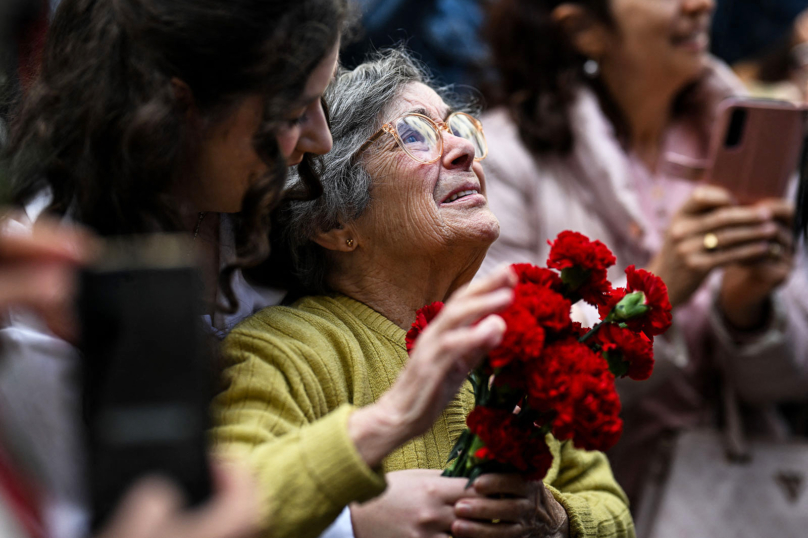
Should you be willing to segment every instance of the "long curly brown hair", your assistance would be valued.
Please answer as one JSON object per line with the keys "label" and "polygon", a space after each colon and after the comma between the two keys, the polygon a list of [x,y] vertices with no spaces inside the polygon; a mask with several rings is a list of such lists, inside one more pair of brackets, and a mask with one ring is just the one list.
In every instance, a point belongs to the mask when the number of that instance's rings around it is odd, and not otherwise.
{"label": "long curly brown hair", "polygon": [[[564,155],[571,151],[575,142],[570,117],[570,109],[581,87],[589,87],[597,96],[604,114],[610,120],[621,143],[630,146],[631,131],[624,114],[601,79],[588,77],[583,73],[583,66],[588,59],[577,51],[568,35],[552,16],[554,9],[564,3],[570,2],[585,8],[594,19],[612,29],[616,28],[608,0],[497,0],[491,4],[486,32],[499,78],[495,89],[489,91],[490,104],[508,107],[523,142],[529,150],[538,155],[552,153]],[[705,107],[698,90],[701,80],[696,80],[682,89],[672,103],[672,113],[676,116],[700,111]]]}
{"label": "long curly brown hair", "polygon": [[270,170],[254,182],[245,196],[236,229],[237,263],[221,274],[221,285],[232,309],[237,304],[229,282],[235,269],[256,264],[268,256],[269,214],[278,201],[286,178],[286,167],[275,138],[276,128],[301,95],[309,74],[337,41],[351,15],[345,0],[63,0],[55,13],[45,47],[40,77],[17,107],[12,119],[8,151],[15,201],[22,204],[48,188],[53,196],[49,211],[69,216],[103,235],[179,231],[185,203],[169,194],[173,183],[192,173],[199,149],[200,129],[186,121],[186,108],[174,92],[172,78],[180,79],[191,89],[197,109],[207,122],[226,116],[244,95],[259,92],[266,96],[262,124],[254,138],[254,149]]}
{"label": "long curly brown hair", "polygon": [[[578,53],[565,31],[552,19],[552,11],[565,0],[499,0],[491,4],[486,32],[499,76],[499,86],[491,98],[492,103],[508,106],[524,143],[534,153],[569,152],[573,145],[573,136],[569,115],[569,107],[575,99],[577,87],[597,83],[583,76],[583,66],[587,58]],[[598,20],[609,25],[613,25],[608,0],[574,0]]]}

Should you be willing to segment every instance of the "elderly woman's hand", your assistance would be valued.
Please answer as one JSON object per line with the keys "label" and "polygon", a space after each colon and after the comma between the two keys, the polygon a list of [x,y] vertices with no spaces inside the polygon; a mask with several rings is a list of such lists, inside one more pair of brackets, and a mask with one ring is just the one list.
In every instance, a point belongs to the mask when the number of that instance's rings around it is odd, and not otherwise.
{"label": "elderly woman's hand", "polygon": [[382,495],[364,504],[351,506],[351,517],[355,538],[447,538],[456,518],[454,507],[458,500],[477,495],[473,488],[466,488],[467,479],[441,477],[441,470],[410,469],[386,474],[388,486]]}
{"label": "elderly woman's hand", "polygon": [[455,504],[455,514],[458,518],[452,526],[452,535],[456,538],[567,538],[569,534],[569,521],[566,511],[562,505],[558,503],[542,482],[528,482],[521,475],[511,474],[485,474],[475,481],[473,487],[479,497],[467,497],[460,500]]}
{"label": "elderly woman's hand", "polygon": [[495,314],[511,304],[517,277],[510,267],[504,267],[485,278],[475,281],[454,293],[441,312],[420,335],[407,365],[391,389],[381,397],[377,403],[358,410],[351,415],[348,426],[349,433],[363,459],[371,466],[377,466],[387,454],[404,442],[426,431],[454,396],[472,368],[476,366],[489,351],[501,342],[505,329],[505,322]]}
{"label": "elderly woman's hand", "polygon": [[730,193],[724,189],[713,186],[701,186],[696,189],[691,197],[673,219],[660,251],[650,263],[648,269],[661,277],[668,287],[671,303],[675,307],[687,302],[711,271],[717,268],[761,261],[771,254],[775,244],[778,251],[787,252],[792,248],[788,236],[778,222],[776,210],[770,203],[751,206],[740,206],[735,203]]}
{"label": "elderly woman's hand", "polygon": [[737,329],[754,329],[764,324],[769,310],[771,293],[786,281],[794,266],[794,248],[791,230],[795,210],[792,202],[784,200],[768,200],[760,203],[773,214],[778,227],[778,235],[775,241],[770,243],[768,256],[760,261],[753,263],[732,265],[725,269],[718,304],[725,318]]}

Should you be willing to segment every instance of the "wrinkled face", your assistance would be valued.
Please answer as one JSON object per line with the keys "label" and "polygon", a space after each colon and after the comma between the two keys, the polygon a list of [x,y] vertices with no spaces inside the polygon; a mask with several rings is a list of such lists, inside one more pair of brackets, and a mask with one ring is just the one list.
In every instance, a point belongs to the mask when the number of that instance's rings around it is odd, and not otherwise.
{"label": "wrinkled face", "polygon": [[[352,224],[356,229],[363,247],[381,251],[393,257],[428,256],[438,258],[452,255],[454,249],[480,249],[482,254],[499,235],[499,223],[488,207],[484,172],[480,163],[474,161],[474,148],[471,142],[443,131],[444,147],[442,157],[435,163],[423,164],[409,157],[397,144],[393,136],[385,134],[363,153],[364,163],[373,180],[370,205],[361,218]],[[407,112],[417,112],[436,120],[445,120],[452,111],[433,90],[421,83],[413,83],[405,88],[398,99],[384,113],[383,121],[387,122]]]}
{"label": "wrinkled face", "polygon": [[631,72],[642,73],[663,83],[679,86],[695,80],[703,72],[709,47],[709,28],[715,0],[611,0],[611,12],[617,28],[614,37],[614,43],[607,54],[606,63],[612,62],[629,68]]}
{"label": "wrinkled face", "polygon": [[[231,213],[240,212],[244,195],[253,182],[267,172],[267,166],[256,152],[253,143],[255,135],[262,124],[265,98],[262,94],[256,93],[243,98],[225,118],[210,126],[204,133],[198,166],[198,180],[191,185],[182,186],[183,194],[193,200],[199,211],[213,211]],[[299,163],[305,152],[320,154],[327,153],[332,148],[332,139],[321,105],[321,97],[332,77],[336,66],[339,47],[338,42],[311,74],[308,79],[300,107],[291,111],[277,138],[282,153],[289,165]]]}

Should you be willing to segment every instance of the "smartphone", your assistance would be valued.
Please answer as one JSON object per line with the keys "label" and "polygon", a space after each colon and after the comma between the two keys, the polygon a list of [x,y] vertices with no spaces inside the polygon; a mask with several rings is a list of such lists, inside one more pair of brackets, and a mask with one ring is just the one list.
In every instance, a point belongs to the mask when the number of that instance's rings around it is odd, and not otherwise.
{"label": "smartphone", "polygon": [[153,236],[117,241],[106,246],[101,261],[82,273],[78,308],[81,322],[81,350],[83,357],[83,400],[89,465],[89,484],[93,529],[99,529],[134,483],[145,475],[161,475],[172,480],[183,490],[190,505],[196,505],[207,499],[211,491],[211,478],[206,447],[206,432],[210,424],[209,409],[215,378],[202,327],[201,282],[187,239],[173,236]]}
{"label": "smartphone", "polygon": [[715,130],[711,143],[707,182],[727,189],[743,204],[751,204],[765,198],[781,198],[786,196],[789,185],[799,168],[802,148],[805,140],[808,114],[808,109],[785,101],[730,98],[721,104]]}

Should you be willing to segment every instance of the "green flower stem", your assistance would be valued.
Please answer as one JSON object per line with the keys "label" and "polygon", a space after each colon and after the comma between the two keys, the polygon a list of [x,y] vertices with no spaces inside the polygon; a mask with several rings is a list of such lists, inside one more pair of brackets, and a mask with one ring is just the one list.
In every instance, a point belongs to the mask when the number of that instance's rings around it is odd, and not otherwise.
{"label": "green flower stem", "polygon": [[607,318],[597,324],[588,331],[584,336],[580,337],[578,341],[581,343],[583,343],[598,332],[603,325],[611,322],[610,317],[611,319],[611,313]]}

